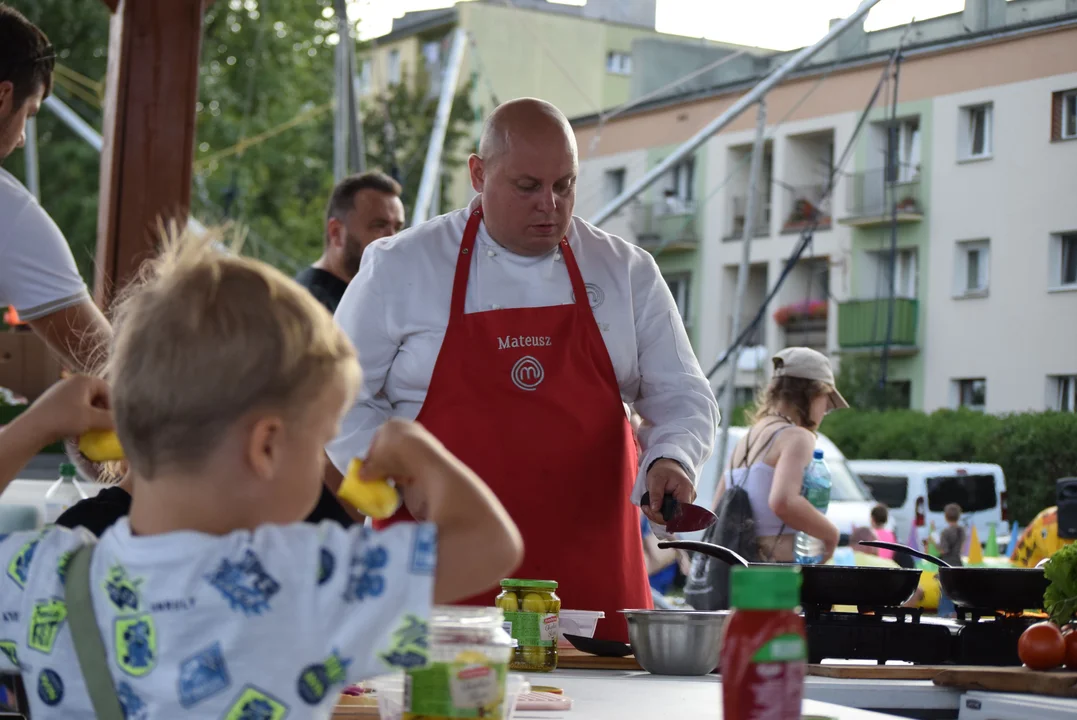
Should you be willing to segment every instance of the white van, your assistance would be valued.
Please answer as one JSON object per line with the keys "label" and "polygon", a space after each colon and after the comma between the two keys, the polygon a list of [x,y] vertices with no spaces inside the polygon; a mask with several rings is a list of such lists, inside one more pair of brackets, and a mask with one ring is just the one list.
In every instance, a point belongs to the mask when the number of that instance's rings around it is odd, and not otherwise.
{"label": "white van", "polygon": [[[844,536],[850,534],[854,525],[858,527],[870,526],[870,510],[876,504],[870,491],[849,467],[845,457],[832,441],[820,433],[816,441],[816,449],[821,449],[832,479],[831,501],[828,507],[827,516]],[[713,501],[721,474],[728,464],[736,445],[747,431],[747,427],[730,427],[726,457],[720,462],[716,455],[722,433],[719,429],[715,442],[715,452],[702,468],[697,484],[697,504],[714,510]],[[697,540],[702,538],[702,532],[680,534],[684,539]]]}
{"label": "white van", "polygon": [[881,460],[852,460],[849,464],[871,490],[874,497],[889,507],[899,542],[905,542],[915,521],[919,540],[925,540],[932,524],[938,532],[945,528],[944,507],[952,502],[963,508],[962,524],[970,530],[974,524],[981,542],[986,542],[991,524],[995,524],[1000,546],[1008,541],[1009,532],[1005,477],[1000,466],[991,464]]}

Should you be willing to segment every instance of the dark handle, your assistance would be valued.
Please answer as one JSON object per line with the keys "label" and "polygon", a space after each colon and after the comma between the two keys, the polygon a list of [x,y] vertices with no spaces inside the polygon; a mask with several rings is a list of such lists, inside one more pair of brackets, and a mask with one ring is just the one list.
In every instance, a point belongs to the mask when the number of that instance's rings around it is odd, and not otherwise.
{"label": "dark handle", "polygon": [[937,557],[902,544],[879,541],[860,541],[858,545],[862,545],[891,550],[897,552],[905,553],[932,563],[941,568],[949,568],[953,566]]}
{"label": "dark handle", "polygon": [[[673,519],[676,513],[678,502],[671,493],[666,493],[663,499],[661,510],[662,518],[668,523]],[[650,506],[650,497],[649,492],[645,492],[641,498],[640,505],[643,509]]]}
{"label": "dark handle", "polygon": [[734,551],[728,548],[710,543],[695,541],[665,541],[657,543],[660,549],[674,548],[697,552],[722,561],[728,564],[749,567],[751,563]]}

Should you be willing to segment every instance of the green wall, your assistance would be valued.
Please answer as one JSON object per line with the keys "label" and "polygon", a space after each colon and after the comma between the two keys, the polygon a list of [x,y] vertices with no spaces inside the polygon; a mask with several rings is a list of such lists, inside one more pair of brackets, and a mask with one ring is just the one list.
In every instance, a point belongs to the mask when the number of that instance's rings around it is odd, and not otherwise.
{"label": "green wall", "polygon": [[[888,373],[889,380],[908,380],[911,384],[911,404],[914,409],[922,409],[924,405],[924,343],[928,319],[926,298],[930,269],[929,265],[930,217],[932,210],[930,203],[932,178],[931,167],[932,150],[933,104],[932,100],[898,103],[897,114],[898,119],[919,116],[921,140],[920,159],[920,197],[925,217],[919,222],[898,225],[898,249],[917,248],[917,295],[919,302],[917,353],[911,356],[891,358]],[[852,262],[851,287],[859,293],[860,273],[865,271],[863,252],[890,248],[890,229],[888,225],[869,228],[852,228]],[[858,143],[856,154],[856,168],[858,172],[879,169],[881,158],[871,151],[873,124],[889,121],[890,108],[877,108],[869,116],[869,120]]]}

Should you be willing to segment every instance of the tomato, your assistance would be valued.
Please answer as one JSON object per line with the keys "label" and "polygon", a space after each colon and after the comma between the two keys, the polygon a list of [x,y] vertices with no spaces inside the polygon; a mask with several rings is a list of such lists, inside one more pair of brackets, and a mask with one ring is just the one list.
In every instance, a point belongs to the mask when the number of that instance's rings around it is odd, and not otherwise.
{"label": "tomato", "polygon": [[1077,633],[1071,629],[1069,633],[1064,633],[1065,655],[1065,665],[1068,669],[1077,670]]}
{"label": "tomato", "polygon": [[1066,642],[1059,628],[1051,622],[1042,622],[1031,626],[1024,631],[1019,640],[1018,647],[1018,655],[1022,662],[1032,670],[1049,670],[1062,665],[1066,658]]}

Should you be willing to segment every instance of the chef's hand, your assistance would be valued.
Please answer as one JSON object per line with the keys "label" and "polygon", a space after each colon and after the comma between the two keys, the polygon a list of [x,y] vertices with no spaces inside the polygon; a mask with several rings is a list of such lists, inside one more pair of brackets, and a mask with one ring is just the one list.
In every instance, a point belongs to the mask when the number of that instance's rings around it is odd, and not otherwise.
{"label": "chef's hand", "polygon": [[650,494],[650,506],[641,510],[653,524],[664,526],[666,522],[662,515],[661,509],[664,497],[667,493],[671,493],[679,503],[692,503],[696,497],[696,491],[686,472],[678,462],[666,458],[662,458],[653,463],[646,475],[647,490]]}

